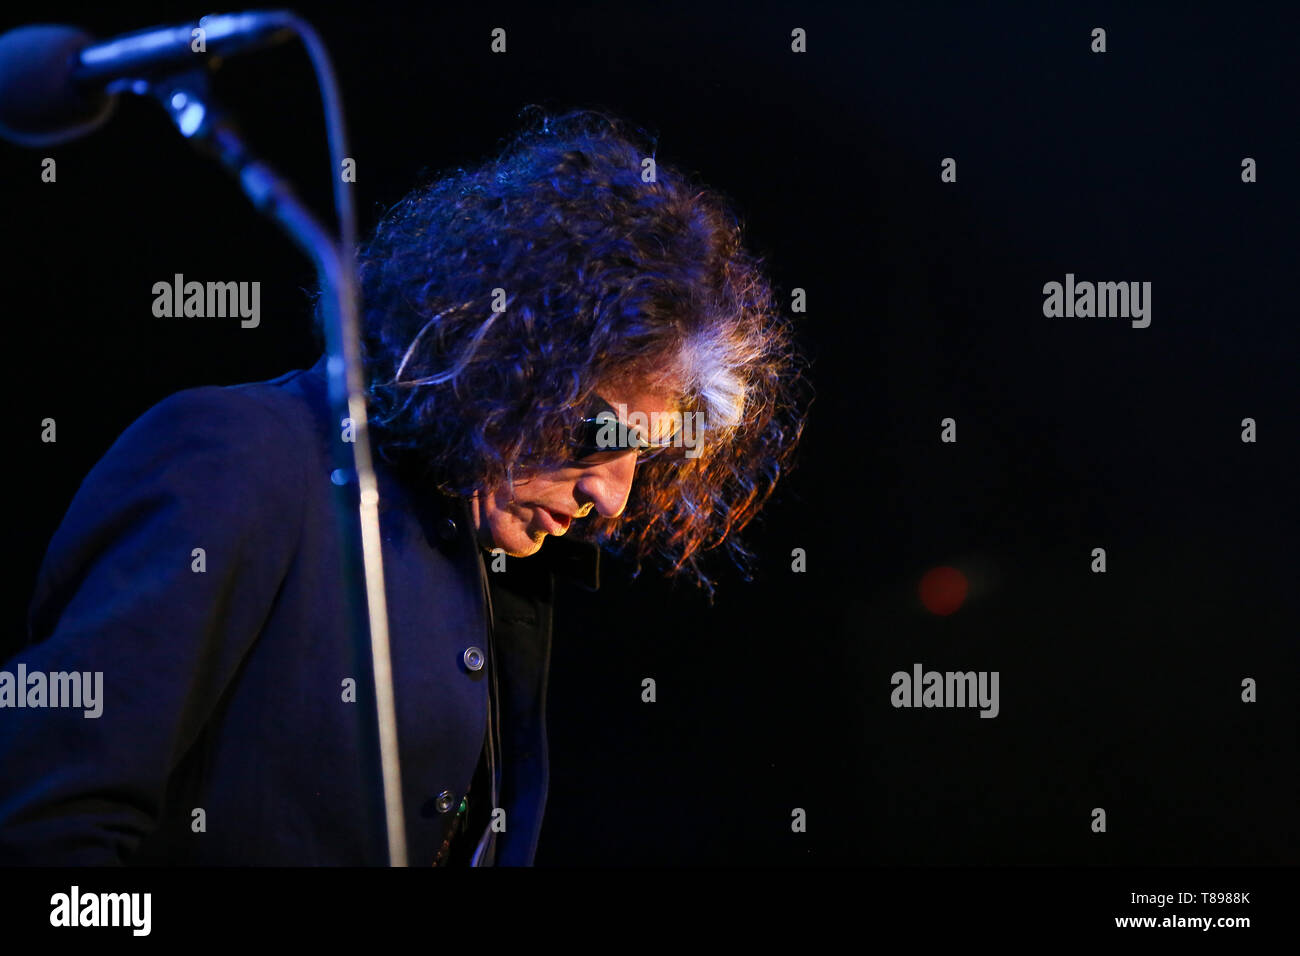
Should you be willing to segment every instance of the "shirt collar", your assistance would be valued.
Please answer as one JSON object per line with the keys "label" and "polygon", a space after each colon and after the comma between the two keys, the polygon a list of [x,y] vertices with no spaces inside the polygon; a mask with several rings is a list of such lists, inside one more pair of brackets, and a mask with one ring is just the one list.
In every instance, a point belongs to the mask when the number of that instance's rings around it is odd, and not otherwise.
{"label": "shirt collar", "polygon": [[555,574],[593,592],[599,590],[600,547],[590,542],[564,537],[549,537],[537,557],[545,559]]}

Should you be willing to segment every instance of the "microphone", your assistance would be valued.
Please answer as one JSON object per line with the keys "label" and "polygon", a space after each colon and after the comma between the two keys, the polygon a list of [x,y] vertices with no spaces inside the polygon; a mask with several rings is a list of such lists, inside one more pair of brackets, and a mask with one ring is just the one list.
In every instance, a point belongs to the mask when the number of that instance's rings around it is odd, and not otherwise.
{"label": "microphone", "polygon": [[[106,122],[114,108],[122,81],[143,81],[205,63],[209,56],[221,56],[278,43],[294,35],[288,14],[278,11],[203,16],[198,22],[175,27],[155,27],[101,41],[74,27],[45,24],[23,26],[0,36],[0,137],[22,146],[37,147],[59,144],[87,134]],[[194,50],[201,36],[205,50]]]}

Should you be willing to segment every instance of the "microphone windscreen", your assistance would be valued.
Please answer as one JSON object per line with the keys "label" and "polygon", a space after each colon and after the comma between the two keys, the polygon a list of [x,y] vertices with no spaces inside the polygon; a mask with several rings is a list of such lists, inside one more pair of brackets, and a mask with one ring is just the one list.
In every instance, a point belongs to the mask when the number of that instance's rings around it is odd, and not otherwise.
{"label": "microphone windscreen", "polygon": [[58,144],[89,133],[107,120],[115,104],[115,98],[101,92],[87,93],[78,88],[74,78],[80,50],[95,42],[94,37],[73,27],[43,24],[20,27],[0,36],[0,137],[20,145],[35,147]]}

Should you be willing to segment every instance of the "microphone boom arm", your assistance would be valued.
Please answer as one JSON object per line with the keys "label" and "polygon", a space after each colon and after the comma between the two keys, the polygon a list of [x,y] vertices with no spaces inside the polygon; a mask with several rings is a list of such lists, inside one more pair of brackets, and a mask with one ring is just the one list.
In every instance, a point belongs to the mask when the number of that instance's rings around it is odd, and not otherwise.
{"label": "microphone boom arm", "polygon": [[219,162],[233,175],[256,209],[275,222],[314,263],[321,283],[330,401],[335,419],[352,419],[354,437],[350,454],[342,440],[333,441],[335,501],[343,544],[344,594],[354,632],[353,660],[359,674],[372,673],[376,709],[361,708],[370,740],[378,736],[378,759],[361,768],[367,779],[382,778],[382,789],[369,817],[385,819],[389,865],[408,865],[395,706],[378,511],[379,495],[370,447],[359,336],[357,279],[345,215],[345,242],[337,241],[296,195],[287,181],[249,151],[236,128],[208,96],[206,71],[202,68],[148,83],[136,82],[129,89],[157,97],[183,136]]}

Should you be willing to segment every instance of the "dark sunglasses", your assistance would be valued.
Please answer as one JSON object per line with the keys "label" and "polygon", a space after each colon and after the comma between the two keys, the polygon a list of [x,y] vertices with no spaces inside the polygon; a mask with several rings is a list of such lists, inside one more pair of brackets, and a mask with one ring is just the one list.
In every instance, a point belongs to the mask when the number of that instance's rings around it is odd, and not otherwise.
{"label": "dark sunglasses", "polygon": [[597,464],[612,460],[631,451],[637,451],[639,462],[654,459],[674,460],[684,457],[685,448],[678,438],[680,423],[673,433],[654,443],[650,442],[634,428],[620,421],[616,410],[602,399],[596,398],[585,417],[579,421],[570,442],[570,457],[572,461],[587,464]]}

